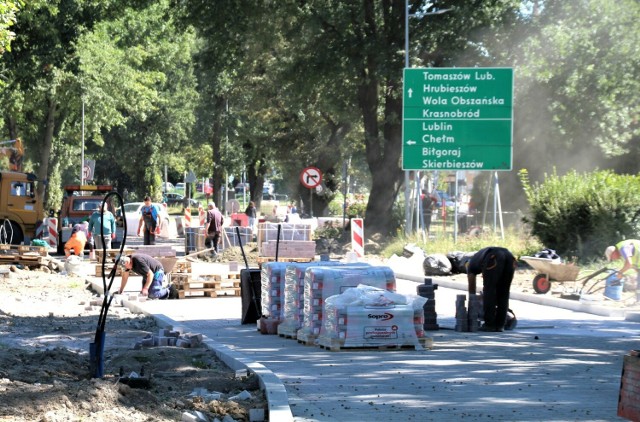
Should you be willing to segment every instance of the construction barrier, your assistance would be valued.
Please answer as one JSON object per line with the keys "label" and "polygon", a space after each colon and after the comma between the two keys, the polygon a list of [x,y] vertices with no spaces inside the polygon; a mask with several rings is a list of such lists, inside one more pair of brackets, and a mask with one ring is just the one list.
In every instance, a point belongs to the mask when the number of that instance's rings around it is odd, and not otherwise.
{"label": "construction barrier", "polygon": [[352,251],[359,257],[364,257],[364,243],[363,222],[363,218],[351,218],[351,229]]}
{"label": "construction barrier", "polygon": [[200,207],[199,210],[199,223],[200,227],[204,227],[206,223],[206,211],[203,209],[205,208]]}
{"label": "construction barrier", "polygon": [[43,223],[38,229],[36,233],[36,238],[40,238],[46,241],[49,246],[53,248],[57,248],[58,242],[58,234],[57,225],[58,219],[53,217],[43,218]]}
{"label": "construction barrier", "polygon": [[183,219],[182,217],[175,217],[176,229],[177,236],[184,236],[185,232],[184,230]]}
{"label": "construction barrier", "polygon": [[184,216],[184,220],[183,224],[185,228],[191,227],[191,210],[188,206],[187,208],[185,208]]}

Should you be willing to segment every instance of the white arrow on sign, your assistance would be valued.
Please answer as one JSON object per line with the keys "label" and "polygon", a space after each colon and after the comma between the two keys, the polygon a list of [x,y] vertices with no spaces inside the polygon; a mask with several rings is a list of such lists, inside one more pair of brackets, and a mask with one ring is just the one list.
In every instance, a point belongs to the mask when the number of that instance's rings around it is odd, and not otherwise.
{"label": "white arrow on sign", "polygon": [[412,92],[413,92],[412,88],[409,88],[408,91],[408,97],[411,98],[412,96]]}
{"label": "white arrow on sign", "polygon": [[408,145],[415,145],[416,143],[416,141],[410,140],[409,140],[405,143]]}

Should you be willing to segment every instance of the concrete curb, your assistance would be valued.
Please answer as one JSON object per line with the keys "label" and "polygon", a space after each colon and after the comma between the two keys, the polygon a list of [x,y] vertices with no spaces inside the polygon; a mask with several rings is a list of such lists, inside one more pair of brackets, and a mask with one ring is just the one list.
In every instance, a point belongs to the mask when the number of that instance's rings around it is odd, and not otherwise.
{"label": "concrete curb", "polygon": [[[203,342],[207,348],[213,351],[217,357],[233,370],[246,370],[255,373],[264,392],[268,403],[268,420],[273,421],[293,422],[293,415],[289,403],[288,395],[283,383],[274,373],[263,365],[232,349],[226,345],[203,336]],[[185,332],[195,332],[187,325],[181,324],[162,314],[152,314],[145,310],[138,302],[123,300],[122,304],[132,312],[139,313],[152,317],[162,326]],[[102,284],[88,279],[95,291],[104,294]]]}
{"label": "concrete curb", "polygon": [[[538,295],[516,292],[510,292],[510,298],[513,299],[536,304],[543,305],[601,316],[612,317],[625,318],[627,314],[632,315],[638,313],[637,317],[640,322],[640,313],[621,309],[614,309],[600,305],[567,300],[544,295]],[[434,283],[448,288],[467,291],[467,286],[466,282],[453,281],[441,278],[431,276]],[[396,272],[396,277],[422,283],[425,277],[422,277],[409,274],[403,274]]]}

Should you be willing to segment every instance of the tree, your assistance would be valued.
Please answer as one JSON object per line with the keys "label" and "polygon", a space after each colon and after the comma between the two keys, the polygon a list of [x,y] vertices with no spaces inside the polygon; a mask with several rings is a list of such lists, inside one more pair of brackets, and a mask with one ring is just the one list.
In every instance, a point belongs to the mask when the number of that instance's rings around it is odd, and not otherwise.
{"label": "tree", "polygon": [[0,55],[6,50],[10,51],[10,44],[16,34],[10,30],[11,26],[15,24],[16,20],[16,14],[19,9],[19,1],[14,1],[2,0],[0,3]]}

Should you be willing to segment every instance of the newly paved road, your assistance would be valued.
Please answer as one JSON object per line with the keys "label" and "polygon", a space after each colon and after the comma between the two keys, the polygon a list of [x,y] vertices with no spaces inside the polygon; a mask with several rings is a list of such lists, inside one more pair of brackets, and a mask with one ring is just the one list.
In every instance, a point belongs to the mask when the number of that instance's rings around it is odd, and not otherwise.
{"label": "newly paved road", "polygon": [[[429,420],[580,421],[604,421],[623,420],[616,416],[623,356],[631,350],[640,349],[640,323],[627,321],[622,317],[609,317],[548,306],[558,302],[537,296],[518,295],[525,301],[511,299],[511,305],[520,320],[516,331],[500,333],[460,333],[453,331],[456,295],[464,291],[442,286],[464,287],[442,280],[436,294],[436,308],[441,329],[428,333],[434,340],[434,350],[359,350],[332,352],[274,335],[261,335],[253,324],[240,325],[241,303],[238,297],[168,301],[151,301],[130,305],[157,317],[161,322],[206,335],[210,346],[242,367],[246,365],[263,372],[268,385],[273,386],[271,420],[320,421],[422,421]],[[406,278],[397,280],[398,291],[415,294],[417,283]]]}

